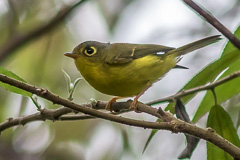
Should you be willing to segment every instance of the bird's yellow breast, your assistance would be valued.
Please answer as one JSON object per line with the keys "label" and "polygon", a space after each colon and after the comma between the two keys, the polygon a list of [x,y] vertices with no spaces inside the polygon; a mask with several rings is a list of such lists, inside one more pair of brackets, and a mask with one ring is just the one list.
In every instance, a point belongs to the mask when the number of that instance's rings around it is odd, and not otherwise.
{"label": "bird's yellow breast", "polygon": [[127,97],[138,95],[140,93],[147,87],[159,79],[163,75],[176,65],[175,57],[168,56],[163,61],[159,56],[155,55],[149,55],[144,57],[136,59],[128,63],[122,64],[109,64],[98,62],[90,61],[87,59],[82,57],[75,60],[75,63],[78,69],[89,84],[97,90],[103,93],[116,96]]}

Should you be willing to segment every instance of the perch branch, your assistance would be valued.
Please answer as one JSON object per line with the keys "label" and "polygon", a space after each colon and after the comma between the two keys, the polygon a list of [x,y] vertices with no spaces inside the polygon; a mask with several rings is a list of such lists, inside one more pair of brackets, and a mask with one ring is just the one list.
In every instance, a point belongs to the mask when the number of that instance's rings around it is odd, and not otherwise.
{"label": "perch branch", "polygon": [[[74,110],[80,112],[96,117],[108,120],[127,125],[144,128],[159,129],[171,131],[175,133],[181,132],[189,134],[208,141],[214,144],[236,158],[240,158],[240,149],[236,146],[217,134],[213,129],[208,128],[206,129],[200,128],[194,125],[180,120],[175,118],[174,116],[169,113],[165,112],[160,109],[158,110],[156,109],[141,103],[138,103],[137,106],[138,110],[163,119],[168,122],[149,122],[140,120],[136,120],[132,119],[101,112],[92,108],[100,108],[106,105],[105,101],[93,104],[89,104],[90,106],[95,105],[91,108],[85,106],[87,105],[82,105],[76,104],[68,100],[62,98],[52,93],[45,89],[36,87],[32,85],[10,78],[4,75],[0,74],[0,81],[19,88],[37,95],[46,99],[56,104],[62,105],[66,107]],[[114,103],[112,105],[113,107],[120,108],[119,106],[125,105],[124,107],[128,106],[129,108],[131,102],[129,100],[128,102]],[[11,119],[8,120],[11,122]],[[31,122],[32,120],[30,116]]]}

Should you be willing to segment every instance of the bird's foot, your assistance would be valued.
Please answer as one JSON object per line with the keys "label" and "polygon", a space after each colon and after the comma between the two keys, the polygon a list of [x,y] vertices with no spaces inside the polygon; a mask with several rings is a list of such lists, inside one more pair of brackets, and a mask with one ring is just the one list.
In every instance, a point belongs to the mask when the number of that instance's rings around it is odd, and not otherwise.
{"label": "bird's foot", "polygon": [[111,111],[109,112],[113,112],[113,110],[111,106],[111,104],[115,102],[119,99],[122,99],[122,97],[114,97],[110,100],[109,101],[106,106],[105,109]]}
{"label": "bird's foot", "polygon": [[137,106],[138,100],[139,99],[135,98],[134,99],[129,108],[130,110],[134,110],[136,113],[140,113],[142,112],[138,110],[136,104]]}

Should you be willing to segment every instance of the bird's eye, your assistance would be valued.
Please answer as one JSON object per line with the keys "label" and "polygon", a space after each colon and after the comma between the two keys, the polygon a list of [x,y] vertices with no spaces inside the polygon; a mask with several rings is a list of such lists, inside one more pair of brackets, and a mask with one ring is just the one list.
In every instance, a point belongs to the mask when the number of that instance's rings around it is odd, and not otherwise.
{"label": "bird's eye", "polygon": [[85,55],[90,56],[94,56],[92,55],[96,54],[97,50],[95,47],[89,47],[84,50]]}

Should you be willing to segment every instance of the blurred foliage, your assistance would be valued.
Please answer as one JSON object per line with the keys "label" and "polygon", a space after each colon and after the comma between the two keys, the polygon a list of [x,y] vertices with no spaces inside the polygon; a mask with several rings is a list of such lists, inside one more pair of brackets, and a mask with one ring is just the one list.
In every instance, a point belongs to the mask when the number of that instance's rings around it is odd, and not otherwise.
{"label": "blurred foliage", "polygon": [[[31,84],[45,88],[63,97],[68,98],[68,92],[62,69],[66,71],[73,80],[81,77],[74,65],[73,61],[63,56],[63,53],[70,51],[79,43],[86,40],[111,41],[127,41],[133,43],[138,43],[144,41],[148,43],[182,44],[192,38],[204,37],[205,35],[216,34],[213,28],[208,25],[196,16],[190,11],[183,14],[184,23],[178,25],[180,17],[174,20],[168,17],[177,17],[177,14],[173,11],[182,6],[185,10],[189,9],[178,1],[169,2],[152,0],[148,1],[141,0],[137,1],[131,0],[88,0],[77,7],[64,19],[50,31],[42,34],[36,38],[27,42],[12,52],[9,52],[5,58],[0,60],[2,67],[15,73]],[[117,125],[103,120],[85,120],[87,121],[61,122],[35,122],[22,126],[15,127],[2,132],[0,138],[0,156],[1,160],[22,159],[57,159],[59,160],[70,159],[158,159],[168,153],[165,146],[161,147],[161,144],[172,139],[170,133],[167,138],[161,133],[152,132],[152,136],[156,141],[151,142],[146,140],[150,131]],[[63,0],[43,0],[39,1],[25,0],[2,0],[0,3],[0,51],[12,37],[28,33],[38,27],[50,22],[55,16],[59,14],[64,7],[71,5],[80,1],[74,0],[69,1]],[[10,117],[17,117],[31,114],[37,112],[36,108],[29,98],[26,98],[7,91],[1,87],[0,90],[0,118],[1,122]],[[224,9],[219,9],[215,3],[211,6],[211,1],[207,2],[212,12],[228,24],[232,30],[239,21],[239,9],[238,5],[239,1],[231,0],[231,2],[221,2],[225,5],[217,4]],[[76,90],[73,96],[76,103],[85,103],[90,102],[90,98],[101,100],[109,100],[110,97],[97,92],[84,81],[80,81]],[[224,99],[220,102],[225,102],[227,112],[231,116],[235,117],[234,122],[238,128],[240,123],[239,100],[239,94],[234,97],[230,96],[228,100]],[[174,148],[174,153],[164,156],[168,159],[176,158],[185,145],[180,142],[174,142],[168,141],[175,144],[169,144],[168,148]],[[51,108],[55,108],[60,107],[38,97],[38,102],[42,107]],[[152,117],[140,114],[138,115],[129,113],[125,115],[151,121]],[[236,61],[222,76],[224,76],[238,70],[238,66]],[[205,59],[201,54],[192,58],[190,62],[194,63]],[[162,87],[157,90],[153,96],[148,97],[158,96],[167,90]],[[146,142],[147,141],[149,146],[142,156],[142,151]],[[194,153],[192,158],[201,157],[205,154],[199,153]],[[192,14],[196,22],[192,23],[192,17],[184,17],[189,14]],[[164,11],[164,14],[158,16],[156,11]],[[164,9],[169,10],[171,14],[165,13]],[[156,3],[162,4],[156,7]],[[168,3],[168,7],[162,8]],[[173,88],[166,85],[168,89]],[[170,24],[164,28],[165,24]]]}

